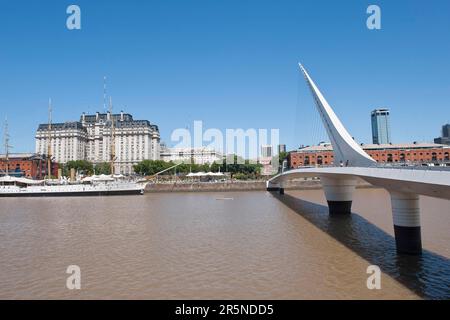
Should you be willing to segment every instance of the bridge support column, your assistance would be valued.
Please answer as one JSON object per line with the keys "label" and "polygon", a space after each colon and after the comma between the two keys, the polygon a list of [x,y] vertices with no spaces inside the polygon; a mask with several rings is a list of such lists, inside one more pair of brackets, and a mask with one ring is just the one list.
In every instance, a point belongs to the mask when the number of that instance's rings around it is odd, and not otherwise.
{"label": "bridge support column", "polygon": [[328,205],[330,214],[350,214],[353,196],[354,191],[357,183],[356,179],[350,178],[333,178],[321,176],[320,178]]}
{"label": "bridge support column", "polygon": [[272,183],[268,181],[266,183],[266,190],[269,191],[278,191],[280,195],[283,195],[284,193],[284,189],[281,183]]}
{"label": "bridge support column", "polygon": [[421,254],[422,252],[420,217],[419,197],[417,194],[405,193],[390,191],[395,237],[397,253],[416,254]]}

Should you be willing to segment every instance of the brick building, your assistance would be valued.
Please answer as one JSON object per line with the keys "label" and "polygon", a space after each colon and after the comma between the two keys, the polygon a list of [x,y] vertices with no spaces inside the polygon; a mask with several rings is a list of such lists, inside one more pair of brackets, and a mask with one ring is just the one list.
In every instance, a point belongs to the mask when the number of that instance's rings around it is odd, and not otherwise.
{"label": "brick building", "polygon": [[[362,144],[361,147],[374,159],[380,163],[408,163],[412,164],[431,163],[445,163],[450,164],[450,146],[446,145],[430,143],[410,143],[408,144]],[[315,146],[308,146],[289,153],[288,158],[289,168],[296,168],[304,166],[327,165],[334,165],[333,150],[331,144],[322,144]]]}
{"label": "brick building", "polygon": [[[0,176],[4,176],[7,170],[9,175],[13,176],[26,177],[32,179],[43,179],[47,174],[47,161],[45,157],[37,154],[27,153],[22,153],[18,154],[9,154],[7,162],[4,154],[0,155]],[[53,162],[52,165],[52,175],[57,177],[58,173],[58,164]]]}

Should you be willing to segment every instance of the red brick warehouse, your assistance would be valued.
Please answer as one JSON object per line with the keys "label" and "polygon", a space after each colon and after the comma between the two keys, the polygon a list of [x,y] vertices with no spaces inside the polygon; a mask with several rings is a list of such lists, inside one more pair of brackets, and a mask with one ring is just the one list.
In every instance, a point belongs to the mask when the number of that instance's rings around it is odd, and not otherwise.
{"label": "red brick warehouse", "polygon": [[[450,163],[450,146],[430,143],[413,143],[409,144],[364,144],[360,146],[374,159],[380,163]],[[331,144],[321,144],[321,145],[305,147],[295,151],[291,151],[288,156],[288,160],[290,168],[296,168],[304,166],[317,165],[334,165],[334,161],[333,150]]]}

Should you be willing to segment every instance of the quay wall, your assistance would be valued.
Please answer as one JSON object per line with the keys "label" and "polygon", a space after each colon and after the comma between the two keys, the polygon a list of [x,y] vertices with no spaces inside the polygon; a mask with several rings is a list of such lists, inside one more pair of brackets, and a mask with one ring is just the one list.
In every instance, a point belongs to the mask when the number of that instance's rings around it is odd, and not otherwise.
{"label": "quay wall", "polygon": [[[145,191],[146,193],[165,192],[193,192],[236,191],[262,191],[266,190],[266,181],[236,181],[230,182],[226,182],[173,182],[171,183],[167,182],[151,183],[147,184]],[[287,190],[297,190],[320,189],[322,188],[319,180],[291,180],[285,184],[284,189]],[[363,188],[374,187],[367,183],[362,181],[358,183],[358,188]]]}

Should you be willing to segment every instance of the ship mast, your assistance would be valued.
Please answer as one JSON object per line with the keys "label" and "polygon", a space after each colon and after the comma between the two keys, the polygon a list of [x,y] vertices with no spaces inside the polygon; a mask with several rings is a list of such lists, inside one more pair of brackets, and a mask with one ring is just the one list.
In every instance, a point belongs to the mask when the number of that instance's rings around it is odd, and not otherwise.
{"label": "ship mast", "polygon": [[47,173],[48,179],[51,179],[51,156],[52,158],[51,149],[51,143],[52,135],[51,137],[52,123],[52,105],[51,98],[49,99],[48,114],[49,112],[48,119],[48,135],[47,162]]}
{"label": "ship mast", "polygon": [[7,177],[9,174],[9,147],[10,149],[9,140],[8,125],[7,118],[5,118],[4,131],[4,138],[5,156],[5,165],[6,169],[5,171]]}
{"label": "ship mast", "polygon": [[115,171],[114,169],[115,151],[115,131],[113,115],[112,99],[110,96],[109,106],[109,110],[111,123],[111,127],[110,148],[110,167],[111,175],[114,175]]}

